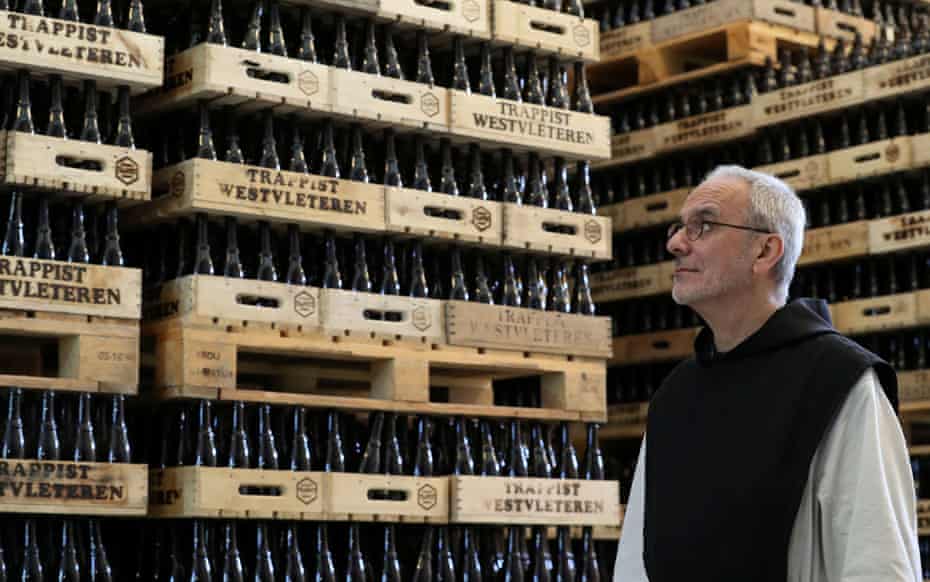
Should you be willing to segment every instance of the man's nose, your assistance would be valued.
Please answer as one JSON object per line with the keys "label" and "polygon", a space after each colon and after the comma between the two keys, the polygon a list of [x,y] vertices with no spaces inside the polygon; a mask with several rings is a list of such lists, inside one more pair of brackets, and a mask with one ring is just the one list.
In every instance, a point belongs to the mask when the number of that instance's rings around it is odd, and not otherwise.
{"label": "man's nose", "polygon": [[685,234],[685,228],[681,228],[673,235],[669,238],[666,244],[666,249],[675,257],[686,255],[690,249],[690,243]]}

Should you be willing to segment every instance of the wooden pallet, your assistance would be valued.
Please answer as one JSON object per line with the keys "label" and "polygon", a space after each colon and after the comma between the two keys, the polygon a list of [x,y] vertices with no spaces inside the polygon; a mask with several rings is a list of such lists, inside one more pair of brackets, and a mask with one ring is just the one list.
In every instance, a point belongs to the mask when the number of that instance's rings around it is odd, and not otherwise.
{"label": "wooden pallet", "polygon": [[830,227],[813,229],[805,231],[805,242],[797,265],[804,266],[864,256],[870,254],[870,229],[871,225],[869,221],[857,221]]}
{"label": "wooden pallet", "polygon": [[0,47],[0,69],[10,71],[28,69],[33,76],[57,74],[72,82],[88,79],[96,81],[101,88],[112,89],[124,85],[129,86],[133,94],[162,85],[163,75],[164,39],[160,36],[131,32],[127,30],[81,23],[8,11],[0,11],[0,32],[4,41]]}
{"label": "wooden pallet", "polygon": [[445,477],[422,477],[228,468],[224,467],[177,467],[149,471],[152,502],[149,514],[158,517],[310,520],[315,521],[366,521],[416,523],[447,523],[449,515],[449,480]]}
{"label": "wooden pallet", "polygon": [[1,131],[0,136],[0,183],[12,186],[27,187],[78,195],[92,202],[98,200],[142,201],[150,199],[152,184],[152,155],[147,151],[11,131]]}
{"label": "wooden pallet", "polygon": [[704,29],[653,45],[626,57],[589,65],[588,78],[594,97],[595,104],[607,104],[626,99],[645,90],[651,91],[669,85],[690,81],[704,76],[720,74],[748,66],[762,66],[767,58],[777,63],[780,48],[815,48],[821,38],[817,34],[794,30],[783,26],[748,20],[743,20],[714,28]]}
{"label": "wooden pallet", "polygon": [[619,481],[589,481],[577,479],[548,479],[500,477],[455,476],[451,478],[451,522],[458,523],[546,525],[556,523],[560,525],[586,525],[619,526]]}
{"label": "wooden pallet", "polygon": [[661,362],[681,360],[694,354],[694,342],[701,328],[686,328],[674,330],[624,336],[614,338],[614,355],[610,362],[611,365],[622,365]]}
{"label": "wooden pallet", "polygon": [[613,257],[613,243],[611,222],[608,217],[569,212],[526,205],[518,205],[507,203],[503,205],[503,247],[533,252],[538,252],[607,260]]}
{"label": "wooden pallet", "polygon": [[595,303],[602,303],[663,294],[671,292],[672,288],[672,278],[674,271],[674,261],[660,263],[641,267],[623,268],[594,274],[591,279],[592,295]]}
{"label": "wooden pallet", "polygon": [[65,515],[142,516],[146,514],[148,499],[147,466],[143,464],[115,464],[92,462],[44,461],[32,459],[11,459],[0,461],[0,512]]}
{"label": "wooden pallet", "polygon": [[600,61],[600,47],[598,22],[592,18],[585,19],[559,12],[507,0],[493,0],[493,35],[495,40],[508,44],[535,49],[538,53],[563,55],[569,58],[593,62]]}

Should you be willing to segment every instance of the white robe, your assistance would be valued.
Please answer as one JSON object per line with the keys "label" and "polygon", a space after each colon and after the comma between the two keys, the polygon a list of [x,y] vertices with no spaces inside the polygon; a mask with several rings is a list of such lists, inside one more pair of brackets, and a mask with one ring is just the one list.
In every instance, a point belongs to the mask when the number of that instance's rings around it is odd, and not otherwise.
{"label": "white robe", "polygon": [[[812,458],[809,475],[792,531],[788,552],[788,582],[920,582],[922,578],[917,536],[916,503],[907,446],[899,422],[874,372],[870,369],[856,383]],[[625,516],[614,571],[614,582],[648,582],[643,560],[643,536],[646,439],[644,437]]]}

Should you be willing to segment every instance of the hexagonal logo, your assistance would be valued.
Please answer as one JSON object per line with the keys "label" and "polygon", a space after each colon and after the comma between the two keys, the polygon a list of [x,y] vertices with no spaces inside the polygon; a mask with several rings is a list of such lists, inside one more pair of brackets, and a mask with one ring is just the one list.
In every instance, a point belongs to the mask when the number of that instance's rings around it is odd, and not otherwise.
{"label": "hexagonal logo", "polygon": [[464,0],[462,8],[462,12],[465,19],[469,22],[473,22],[479,19],[481,15],[481,5],[475,0]]}
{"label": "hexagonal logo", "polygon": [[820,164],[814,161],[809,161],[804,168],[804,173],[805,177],[809,179],[813,179],[819,177],[820,173]]}
{"label": "hexagonal logo", "polygon": [[315,313],[316,301],[313,295],[305,291],[302,291],[294,296],[294,308],[296,313],[302,317],[306,318]]}
{"label": "hexagonal logo", "polygon": [[897,144],[893,143],[887,146],[885,150],[885,157],[887,161],[891,163],[895,163],[900,157],[900,148]]}
{"label": "hexagonal logo", "polygon": [[296,498],[305,505],[309,505],[317,499],[318,495],[318,485],[313,479],[307,478],[299,480],[296,486]]}
{"label": "hexagonal logo", "polygon": [[171,196],[180,197],[184,195],[186,184],[186,178],[183,171],[178,171],[171,177],[169,191]]}
{"label": "hexagonal logo", "polygon": [[584,236],[591,244],[595,244],[601,240],[603,235],[601,226],[596,220],[589,220],[585,222],[584,229]]}
{"label": "hexagonal logo", "polygon": [[316,94],[319,90],[319,81],[315,73],[306,69],[300,73],[298,77],[298,87],[304,94],[308,96]]}
{"label": "hexagonal logo", "polygon": [[578,47],[586,47],[591,41],[591,36],[589,31],[584,25],[579,23],[574,27],[572,32],[574,41]]}
{"label": "hexagonal logo", "polygon": [[434,508],[438,501],[438,497],[437,490],[431,484],[425,484],[417,489],[417,502],[420,507],[425,510],[430,510]]}
{"label": "hexagonal logo", "polygon": [[479,206],[474,209],[472,213],[472,224],[478,231],[483,232],[492,226],[492,214],[487,208]]}
{"label": "hexagonal logo", "polygon": [[115,177],[126,186],[128,186],[138,181],[140,177],[140,173],[139,164],[129,156],[123,156],[116,160],[115,167]]}
{"label": "hexagonal logo", "polygon": [[436,116],[439,112],[439,98],[432,93],[428,92],[421,96],[421,111],[430,117]]}
{"label": "hexagonal logo", "polygon": [[412,313],[412,323],[415,328],[421,331],[424,331],[432,326],[431,316],[428,309],[422,305],[414,309]]}

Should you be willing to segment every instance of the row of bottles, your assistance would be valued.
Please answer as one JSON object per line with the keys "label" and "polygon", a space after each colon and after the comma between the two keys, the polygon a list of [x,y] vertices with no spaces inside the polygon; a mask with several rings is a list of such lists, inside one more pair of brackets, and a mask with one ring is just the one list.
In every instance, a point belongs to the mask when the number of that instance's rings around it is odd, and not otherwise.
{"label": "row of bottles", "polygon": [[[26,582],[42,582],[46,580],[56,580],[62,582],[110,582],[129,579],[121,576],[119,569],[113,567],[111,560],[120,561],[119,548],[121,538],[112,531],[109,523],[96,519],[17,516],[6,514],[0,526],[0,581],[15,580]],[[135,542],[137,538],[134,534],[130,539]]]}
{"label": "row of bottles", "polygon": [[[182,220],[175,230],[165,225],[156,235],[162,244],[157,247],[138,242],[150,255],[144,260],[147,285],[153,288],[165,281],[190,274],[219,275],[374,293],[438,299],[453,299],[553,311],[595,314],[587,263],[577,260],[573,268],[568,261],[531,255],[523,256],[478,250],[467,253],[460,247],[425,249],[418,240],[407,242],[386,237],[377,241],[382,253],[371,253],[369,249],[374,241],[362,235],[349,239],[326,234],[321,245],[316,236],[301,234],[295,224],[289,226],[286,237],[279,237],[268,222],[260,222],[256,231],[242,227],[231,217],[222,226],[211,223],[205,214],[199,214],[195,223],[196,235],[192,236],[190,223]],[[574,284],[569,281],[569,274],[574,274]]]}
{"label": "row of bottles", "polygon": [[697,327],[702,324],[700,317],[690,308],[675,303],[668,294],[654,297],[640,298],[624,301],[607,303],[600,306],[601,314],[611,316],[614,336],[619,336],[677,330]]}
{"label": "row of bottles", "polygon": [[579,465],[567,423],[547,425],[516,420],[504,421],[421,416],[408,425],[408,417],[377,411],[370,414],[367,427],[353,416],[335,411],[315,414],[302,407],[273,407],[269,404],[219,403],[202,400],[195,403],[178,403],[166,406],[152,426],[153,434],[160,434],[150,452],[159,458],[150,460],[151,466],[222,466],[271,470],[351,472],[418,476],[467,475],[560,478],[604,479],[604,462],[598,439],[598,424],[589,424],[583,464]]}
{"label": "row of bottles", "polygon": [[871,220],[930,209],[930,171],[925,170],[917,174],[898,174],[876,181],[858,182],[853,185],[842,185],[805,192],[802,201],[806,208],[808,228],[821,228],[861,220]]}
{"label": "row of bottles", "polygon": [[[166,37],[177,52],[204,42],[225,46],[234,45],[250,50],[377,75],[446,87],[462,91],[566,109],[570,106],[567,91],[567,71],[558,56],[550,56],[547,64],[541,64],[537,54],[531,50],[518,56],[513,47],[507,46],[497,49],[489,42],[482,42],[476,54],[467,55],[465,38],[454,36],[449,50],[431,48],[429,31],[417,30],[415,43],[404,43],[392,24],[380,25],[374,19],[352,22],[341,14],[325,15],[306,7],[290,9],[273,0],[265,12],[266,0],[256,0],[240,35],[235,35],[226,27],[221,2],[213,0],[204,32],[198,24],[204,18],[194,12],[188,25],[193,27],[184,43],[176,35],[182,29],[171,22],[164,23]],[[574,65],[576,92],[586,92],[583,63],[579,61]],[[584,102],[575,104],[575,110],[591,112],[590,94]],[[581,9],[581,0],[568,0],[564,3]],[[563,4],[562,0],[544,0],[547,5]]]}
{"label": "row of bottles", "polygon": [[272,170],[281,170],[426,191],[473,198],[537,206],[587,214],[596,214],[590,178],[590,164],[586,161],[577,161],[573,179],[569,178],[569,163],[559,156],[553,160],[551,177],[544,161],[534,151],[525,158],[503,148],[497,156],[473,142],[467,147],[454,146],[448,138],[439,139],[438,147],[429,147],[430,139],[423,135],[410,138],[397,137],[392,128],[378,134],[366,133],[359,124],[339,129],[329,120],[317,126],[310,144],[306,143],[306,128],[295,118],[276,120],[269,111],[265,113],[259,123],[245,124],[245,132],[240,136],[241,120],[231,115],[223,115],[223,148],[218,148],[213,126],[217,124],[203,103],[199,110],[198,121],[193,123],[184,114],[175,119],[177,130],[174,136],[164,132],[155,147],[157,168],[196,158],[255,165]]}
{"label": "row of bottles", "polygon": [[116,27],[142,33],[146,32],[145,20],[142,0],[125,0],[121,3],[110,0],[59,0],[55,2],[44,0],[0,0],[0,10],[7,10],[30,15],[51,17],[74,22],[81,22],[106,27]]}
{"label": "row of bottles", "polygon": [[26,195],[14,191],[9,196],[9,207],[3,241],[0,250],[1,255],[57,260],[79,263],[90,263],[111,266],[124,266],[124,262],[119,229],[119,210],[114,202],[91,206],[86,209],[80,198],[75,198],[71,203],[59,204],[50,202],[51,195],[45,194]]}
{"label": "row of bottles", "polygon": [[677,362],[671,363],[658,363],[640,364],[608,368],[608,405],[648,402],[659,388],[667,375],[676,366]]}
{"label": "row of bottles", "polygon": [[[271,582],[285,580],[292,582],[343,580],[347,582],[454,581],[459,580],[585,582],[608,580],[613,557],[601,542],[594,540],[592,528],[584,528],[581,539],[572,539],[569,527],[560,527],[554,540],[548,539],[545,527],[527,527],[385,525],[289,522],[192,520],[160,522],[149,535],[147,554],[139,557],[128,575],[135,571],[135,580],[209,580]],[[606,548],[613,549],[612,541]]]}
{"label": "row of bottles", "polygon": [[866,257],[839,264],[827,264],[798,268],[789,291],[791,297],[807,297],[823,299],[831,303],[909,292],[930,288],[930,254],[918,251]]}
{"label": "row of bottles", "polygon": [[53,137],[75,139],[86,142],[107,144],[134,149],[135,145],[130,107],[130,92],[127,86],[118,87],[116,103],[111,103],[111,95],[107,92],[98,92],[96,82],[92,80],[83,80],[80,95],[75,87],[66,87],[61,76],[51,74],[46,82],[32,80],[29,71],[21,70],[15,76],[9,75],[4,79],[2,94],[3,129],[26,133],[39,133]]}
{"label": "row of bottles", "polygon": [[7,459],[69,460],[79,462],[131,463],[133,457],[129,428],[127,422],[125,395],[93,395],[89,393],[79,393],[23,390],[19,388],[8,388],[4,397],[6,412],[2,419],[2,439],[0,443],[0,458]]}

